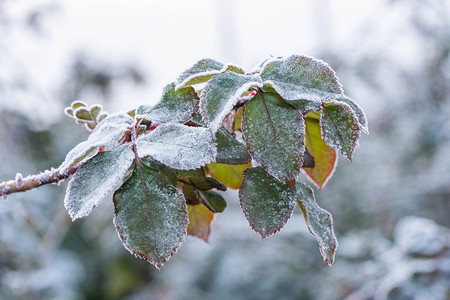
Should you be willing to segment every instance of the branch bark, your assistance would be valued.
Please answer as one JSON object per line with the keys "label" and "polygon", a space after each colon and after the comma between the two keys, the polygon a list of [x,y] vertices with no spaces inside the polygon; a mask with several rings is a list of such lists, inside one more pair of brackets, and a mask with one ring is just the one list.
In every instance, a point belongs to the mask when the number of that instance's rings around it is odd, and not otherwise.
{"label": "branch bark", "polygon": [[31,175],[23,178],[21,174],[17,173],[15,178],[16,179],[0,183],[0,194],[5,201],[8,194],[27,191],[47,184],[53,183],[53,184],[61,182],[67,178],[71,176],[81,167],[82,163],[81,163],[73,167],[62,173],[57,169],[48,170],[41,173],[35,175]]}

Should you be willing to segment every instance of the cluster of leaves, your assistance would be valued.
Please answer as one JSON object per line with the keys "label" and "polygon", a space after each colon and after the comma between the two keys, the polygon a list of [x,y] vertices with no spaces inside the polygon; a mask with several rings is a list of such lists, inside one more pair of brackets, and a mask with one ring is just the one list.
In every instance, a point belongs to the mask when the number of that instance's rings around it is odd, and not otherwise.
{"label": "cluster of leaves", "polygon": [[95,128],[89,138],[70,151],[59,169],[62,173],[75,166],[80,166],[69,183],[64,203],[73,220],[86,216],[105,198],[113,198],[115,208],[114,223],[125,248],[159,268],[178,248],[187,234],[199,237],[208,241],[212,217],[226,208],[226,202],[216,190],[223,191],[228,187],[238,189],[241,207],[252,228],[264,238],[280,231],[292,214],[296,204],[300,207],[310,231],[318,241],[324,262],[333,264],[337,242],[334,235],[331,215],[317,205],[312,188],[296,180],[302,169],[317,187],[322,188],[333,173],[337,162],[337,151],[350,160],[357,145],[361,131],[367,132],[367,123],[363,110],[351,99],[345,96],[334,71],[323,61],[304,56],[295,55],[284,58],[268,58],[251,71],[246,73],[241,67],[221,63],[211,59],[203,59],[181,74],[176,81],[165,87],[161,100],[156,106],[142,105],[132,112],[111,114],[100,121],[96,105],[88,109],[78,101],[65,111],[90,129]]}

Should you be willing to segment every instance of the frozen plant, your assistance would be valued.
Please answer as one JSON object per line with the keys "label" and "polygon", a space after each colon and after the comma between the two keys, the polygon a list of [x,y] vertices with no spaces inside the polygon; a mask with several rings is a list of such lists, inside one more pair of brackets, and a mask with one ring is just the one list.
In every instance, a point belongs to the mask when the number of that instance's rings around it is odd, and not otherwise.
{"label": "frozen plant", "polygon": [[64,112],[92,132],[86,141],[80,143],[71,150],[58,168],[25,178],[18,175],[16,179],[0,184],[0,192],[5,199],[11,193],[23,191],[70,178],[64,202],[72,221],[87,215],[105,198],[114,202],[114,224],[124,246],[133,254],[148,261],[158,268],[178,249],[187,233],[208,241],[212,217],[226,208],[226,202],[216,190],[223,191],[229,188],[239,188],[240,205],[251,227],[264,239],[281,230],[292,214],[296,204],[300,207],[311,234],[317,239],[323,259],[329,266],[333,263],[337,246],[331,215],[316,203],[312,188],[296,179],[302,170],[316,187],[322,189],[332,175],[337,163],[337,151],[350,161],[362,131],[368,133],[367,121],[364,112],[356,102],[346,96],[334,71],[321,60],[299,55],[293,55],[285,58],[267,58],[250,72],[244,72],[243,68],[209,59],[203,59],[184,72],[164,89],[161,101],[156,106],[142,105],[128,113],[106,114],[99,105],[88,106],[80,101],[73,102]]}

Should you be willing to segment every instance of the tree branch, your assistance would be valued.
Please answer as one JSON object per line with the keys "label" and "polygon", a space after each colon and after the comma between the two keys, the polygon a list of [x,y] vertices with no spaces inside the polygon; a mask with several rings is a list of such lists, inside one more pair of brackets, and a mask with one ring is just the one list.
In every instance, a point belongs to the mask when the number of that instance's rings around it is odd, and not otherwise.
{"label": "tree branch", "polygon": [[64,172],[60,173],[59,169],[55,169],[47,170],[41,173],[35,175],[31,175],[23,178],[21,174],[17,173],[15,178],[16,179],[0,183],[0,194],[5,201],[8,194],[27,191],[47,184],[54,183],[52,184],[61,182],[67,178],[71,176],[81,167],[82,163],[80,163]]}

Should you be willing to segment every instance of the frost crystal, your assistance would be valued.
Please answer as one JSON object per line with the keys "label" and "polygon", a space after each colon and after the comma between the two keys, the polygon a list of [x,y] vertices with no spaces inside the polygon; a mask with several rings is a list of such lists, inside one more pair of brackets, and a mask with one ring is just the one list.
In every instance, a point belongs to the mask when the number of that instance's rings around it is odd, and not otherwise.
{"label": "frost crystal", "polygon": [[324,107],[320,117],[321,134],[324,142],[330,146],[336,149],[345,157],[351,161],[353,153],[358,144],[360,136],[360,126],[354,113],[350,106],[342,102],[338,102]]}
{"label": "frost crystal", "polygon": [[264,84],[273,87],[285,100],[294,100],[305,99],[315,101],[319,100],[334,99],[337,94],[343,94],[342,87],[334,71],[323,61],[305,56],[293,55],[284,59],[270,60],[265,63],[262,68],[261,76],[264,80]]}
{"label": "frost crystal", "polygon": [[165,87],[161,101],[156,106],[152,108],[146,105],[138,107],[136,114],[136,119],[144,119],[158,123],[167,123],[171,122],[180,123],[184,123],[192,117],[198,109],[199,99],[194,89],[190,87],[175,90],[175,84],[171,83]]}
{"label": "frost crystal", "polygon": [[208,128],[196,127],[191,127],[179,124],[170,123],[159,126],[148,134],[139,137],[136,144],[139,157],[151,156],[155,159],[166,165],[176,169],[195,169],[215,160],[217,153],[217,145],[215,136]]}
{"label": "frost crystal", "polygon": [[206,81],[215,75],[219,74],[224,66],[224,64],[220,62],[216,61],[212,59],[202,59],[193,66],[184,72],[177,78],[176,83],[176,88],[177,90],[181,88],[186,87],[190,85],[201,83]]}
{"label": "frost crystal", "polygon": [[238,74],[230,71],[227,71],[216,76],[208,82],[205,88],[201,93],[200,108],[201,115],[208,126],[215,132],[219,129],[223,120],[244,93],[253,87],[262,87],[261,77],[257,76],[251,76]]}
{"label": "frost crystal", "polygon": [[80,168],[74,175],[68,186],[64,202],[65,206],[73,220],[86,216],[106,197],[114,191],[120,186],[125,175],[134,160],[135,156],[129,145],[123,145],[114,150],[101,152],[85,163]]}
{"label": "frost crystal", "polygon": [[368,126],[368,122],[365,114],[361,107],[352,99],[348,97],[344,96],[341,96],[336,99],[340,102],[343,102],[350,106],[357,118],[362,131],[367,134],[369,134]]}
{"label": "frost crystal", "polygon": [[99,146],[104,146],[106,151],[113,149],[119,145],[120,140],[128,129],[130,125],[134,122],[134,119],[125,113],[117,113],[108,116],[96,126],[95,130],[91,134],[86,141],[80,143],[71,150],[67,155],[64,161],[59,168],[60,173],[64,173],[68,169],[84,159]]}
{"label": "frost crystal", "polygon": [[282,183],[259,167],[247,169],[244,174],[245,178],[239,192],[240,204],[244,214],[252,227],[256,232],[260,234],[262,238],[268,237],[273,234],[282,229],[292,214],[296,201],[295,190]]}
{"label": "frost crystal", "polygon": [[310,233],[315,237],[319,244],[321,254],[325,262],[326,263],[331,266],[334,261],[336,249],[338,245],[333,228],[333,222],[331,214],[317,205],[314,195],[313,190],[305,184],[298,182],[296,186],[299,206],[303,214]]}

